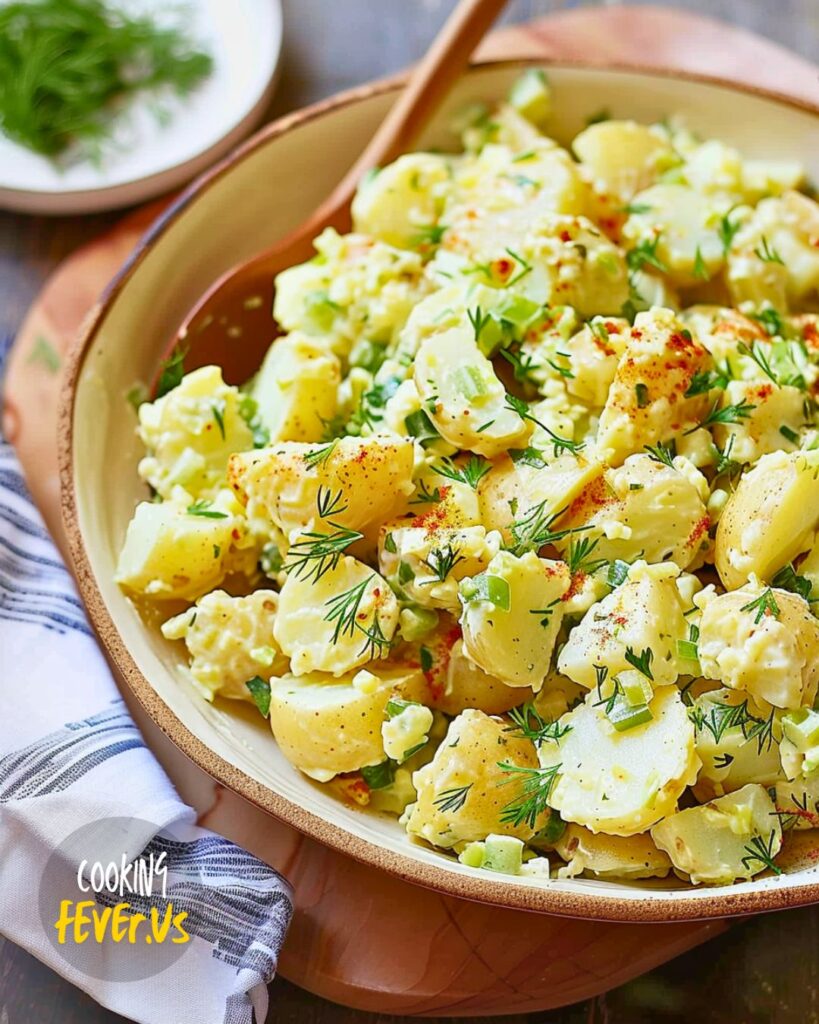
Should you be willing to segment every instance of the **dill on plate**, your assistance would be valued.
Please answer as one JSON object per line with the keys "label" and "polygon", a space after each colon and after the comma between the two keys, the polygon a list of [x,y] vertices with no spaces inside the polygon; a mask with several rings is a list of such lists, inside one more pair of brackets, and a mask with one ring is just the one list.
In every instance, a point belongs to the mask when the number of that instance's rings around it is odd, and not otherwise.
{"label": "dill on plate", "polygon": [[110,133],[114,108],[137,92],[165,88],[182,95],[190,91],[211,73],[213,62],[209,55],[196,48],[181,29],[162,24],[150,17],[134,17],[100,0],[16,0],[0,6],[0,129],[8,138],[46,157],[57,158],[72,146],[84,147],[91,153]]}

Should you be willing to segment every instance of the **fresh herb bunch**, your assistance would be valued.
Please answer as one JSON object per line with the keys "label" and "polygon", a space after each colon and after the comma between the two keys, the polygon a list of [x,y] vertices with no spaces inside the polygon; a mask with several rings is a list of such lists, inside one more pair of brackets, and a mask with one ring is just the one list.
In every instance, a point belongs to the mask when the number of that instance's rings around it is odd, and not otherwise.
{"label": "fresh herb bunch", "polygon": [[142,90],[166,87],[185,95],[210,74],[214,62],[208,54],[195,48],[180,28],[159,26],[151,17],[132,17],[100,0],[19,0],[0,6],[0,128],[10,139],[46,157],[58,157],[72,144],[96,145],[111,133],[111,104]]}

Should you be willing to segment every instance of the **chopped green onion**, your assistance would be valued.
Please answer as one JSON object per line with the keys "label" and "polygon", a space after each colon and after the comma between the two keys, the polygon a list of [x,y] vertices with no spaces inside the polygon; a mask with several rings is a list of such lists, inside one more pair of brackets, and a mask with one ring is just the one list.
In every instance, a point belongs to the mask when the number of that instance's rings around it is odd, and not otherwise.
{"label": "chopped green onion", "polygon": [[372,766],[365,766],[360,769],[361,775],[364,780],[371,789],[382,789],[388,787],[393,783],[395,775],[395,765],[389,760],[385,760],[379,764]]}
{"label": "chopped green onion", "polygon": [[484,572],[474,577],[463,580],[460,586],[460,591],[465,600],[469,603],[484,601],[490,603],[500,610],[508,612],[511,606],[510,588],[508,582],[502,577]]}
{"label": "chopped green onion", "polygon": [[439,438],[440,436],[431,421],[427,414],[424,410],[417,410],[406,417],[404,423],[409,435],[415,437],[423,445]]}
{"label": "chopped green onion", "polygon": [[269,715],[271,700],[271,690],[270,683],[258,676],[255,676],[246,681],[245,685],[249,691],[258,710],[263,717],[267,718]]}

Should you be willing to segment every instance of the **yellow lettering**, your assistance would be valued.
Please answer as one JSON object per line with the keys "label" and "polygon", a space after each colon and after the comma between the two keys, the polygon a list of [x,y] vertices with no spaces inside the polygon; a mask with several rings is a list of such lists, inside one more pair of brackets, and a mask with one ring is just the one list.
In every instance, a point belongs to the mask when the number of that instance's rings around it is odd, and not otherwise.
{"label": "yellow lettering", "polygon": [[78,902],[75,906],[75,912],[73,934],[74,941],[78,944],[84,943],[88,938],[90,933],[87,928],[83,926],[89,922],[90,918],[85,912],[86,907],[90,909],[95,907],[94,901],[89,900]]}
{"label": "yellow lettering", "polygon": [[172,922],[173,912],[173,907],[172,903],[167,903],[165,909],[162,924],[160,927],[158,910],[155,906],[151,908],[151,925],[154,938],[156,942],[161,943],[166,939]]}
{"label": "yellow lettering", "polygon": [[172,939],[172,943],[177,944],[183,944],[188,942],[190,938],[189,933],[182,927],[182,923],[188,916],[188,912],[180,912],[173,916],[173,924],[179,933],[180,934]]}
{"label": "yellow lettering", "polygon": [[95,940],[98,944],[102,943],[104,939],[109,919],[112,913],[112,907],[106,907],[100,912],[95,908],[93,915],[94,934]]}
{"label": "yellow lettering", "polygon": [[66,938],[66,931],[68,927],[73,921],[73,915],[71,915],[70,910],[73,906],[73,900],[63,900],[60,904],[60,911],[58,919],[53,926],[57,930],[58,936],[58,944],[65,944]]}
{"label": "yellow lettering", "polygon": [[116,905],[113,912],[112,937],[116,943],[121,942],[126,936],[129,926],[123,919],[128,917],[128,911],[131,905],[125,901]]}
{"label": "yellow lettering", "polygon": [[136,932],[140,923],[148,919],[142,913],[138,913],[131,915],[129,923],[128,938],[129,944],[135,944],[137,940]]}

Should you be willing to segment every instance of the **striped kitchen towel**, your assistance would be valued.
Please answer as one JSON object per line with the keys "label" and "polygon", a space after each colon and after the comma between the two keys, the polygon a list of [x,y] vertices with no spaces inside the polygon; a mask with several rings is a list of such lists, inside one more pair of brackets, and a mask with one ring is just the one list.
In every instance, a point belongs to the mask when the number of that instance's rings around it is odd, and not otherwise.
{"label": "striped kitchen towel", "polygon": [[74,586],[28,494],[14,452],[0,434],[0,931],[112,1010],[143,1024],[261,1024],[267,1017],[267,991],[293,909],[290,885],[275,871],[229,841],[194,825],[195,813],[184,804],[148,748],[128,712],[88,624]]}

